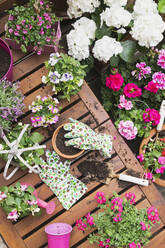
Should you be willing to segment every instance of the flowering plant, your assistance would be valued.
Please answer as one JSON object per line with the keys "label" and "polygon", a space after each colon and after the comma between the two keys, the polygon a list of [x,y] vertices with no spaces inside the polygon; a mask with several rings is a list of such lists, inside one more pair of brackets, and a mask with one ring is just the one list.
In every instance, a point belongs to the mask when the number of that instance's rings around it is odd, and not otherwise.
{"label": "flowering plant", "polygon": [[8,186],[10,187],[4,186],[0,187],[0,205],[8,215],[7,214],[7,219],[9,219],[13,221],[17,221],[18,219],[28,215],[31,213],[33,215],[38,215],[41,213],[41,209],[38,207],[36,197],[33,195],[34,189],[33,187],[22,184],[20,182],[16,182],[15,186]]}
{"label": "flowering plant", "polygon": [[53,97],[49,95],[50,96],[45,96],[43,97],[39,96],[35,97],[37,98],[37,100],[32,102],[32,105],[29,106],[29,109],[33,111],[32,112],[34,116],[31,117],[32,126],[37,127],[42,126],[46,127],[57,122],[59,118],[59,110],[57,107],[58,103],[59,103],[57,98],[53,98]]}
{"label": "flowering plant", "polygon": [[35,51],[37,51],[37,54],[40,55],[42,51],[42,47],[47,44],[49,45],[53,44],[57,45],[58,41],[56,37],[56,29],[55,25],[59,19],[55,15],[50,13],[50,8],[48,4],[49,0],[30,0],[26,7],[24,6],[15,6],[13,10],[8,10],[9,18],[5,28],[6,30],[6,37],[11,39],[15,41],[21,45],[21,50],[26,53],[28,45],[32,46]]}
{"label": "flowering plant", "polygon": [[137,41],[138,45],[147,48],[158,45],[163,38],[163,33],[165,29],[165,24],[158,12],[156,3],[152,0],[140,1],[142,0],[136,0],[133,4],[127,3],[127,0],[76,0],[78,1],[68,0],[67,1],[69,7],[67,11],[69,18],[78,18],[73,25],[73,29],[69,32],[67,36],[68,54],[82,62],[85,60],[92,61],[93,57],[106,63],[113,57],[119,54],[123,60],[125,54],[132,50],[132,44],[125,41],[120,41],[127,35],[131,35],[133,39]]}
{"label": "flowering plant", "polygon": [[149,242],[149,238],[151,234],[150,231],[153,225],[159,221],[159,217],[158,212],[156,208],[152,206],[147,209],[142,209],[138,210],[133,204],[135,203],[135,196],[133,192],[126,193],[124,199],[115,193],[112,199],[108,200],[108,196],[106,199],[103,192],[97,192],[95,197],[98,203],[98,207],[102,210],[97,213],[90,215],[90,213],[87,214],[84,219],[80,219],[76,221],[76,225],[78,229],[83,231],[87,228],[97,228],[97,233],[90,234],[88,239],[91,244],[96,243],[101,247],[109,248],[113,246],[118,247],[140,248],[145,245]]}
{"label": "flowering plant", "polygon": [[[32,127],[30,125],[24,133],[18,145],[18,149],[22,149],[23,150],[25,148],[32,147],[42,141],[44,137],[40,133],[36,132],[31,133],[31,131]],[[22,153],[22,158],[30,165],[34,165],[32,164],[39,165],[41,162],[41,157],[44,153],[44,149],[40,148],[42,149],[37,149],[26,151]],[[18,125],[17,125],[10,130],[10,131],[6,133],[6,136],[9,142],[11,143],[15,141],[18,137],[24,126],[22,123],[18,123]],[[0,139],[0,150],[10,150],[10,148],[3,139]],[[18,165],[22,168],[20,169],[25,169],[26,167],[23,162],[16,157],[13,158],[14,162],[18,163]],[[6,161],[8,161],[8,154],[6,153],[0,153],[0,157],[1,157]]]}
{"label": "flowering plant", "polygon": [[47,75],[42,77],[42,82],[45,84],[49,84],[54,87],[53,88],[53,92],[54,90],[56,95],[58,93],[63,93],[58,97],[62,98],[66,98],[69,102],[70,100],[70,96],[78,93],[80,90],[83,83],[84,78],[86,74],[84,70],[84,68],[87,66],[79,64],[81,63],[72,57],[62,53],[61,54],[57,53],[51,53],[50,56],[49,61],[46,61],[45,64],[46,68],[49,70]]}
{"label": "flowering plant", "polygon": [[[148,143],[149,144],[144,145],[143,149],[143,153],[142,153],[139,155],[137,157],[142,165],[143,167],[146,171],[144,174],[145,178],[155,180],[155,179],[160,177],[165,171],[165,137],[161,138],[154,139],[156,138],[151,138]],[[149,172],[148,170],[149,168]]]}
{"label": "flowering plant", "polygon": [[160,118],[159,111],[162,99],[164,99],[165,95],[165,49],[159,49],[153,48],[145,51],[143,55],[138,49],[139,57],[134,62],[128,63],[123,62],[118,56],[115,60],[111,60],[110,65],[111,69],[108,68],[102,75],[102,80],[104,84],[101,90],[102,94],[103,104],[106,110],[111,112],[118,130],[122,136],[129,140],[136,138],[136,136],[143,137],[141,136],[147,137],[149,133],[152,128],[159,124]]}
{"label": "flowering plant", "polygon": [[6,79],[2,79],[1,81],[0,79],[0,94],[1,98],[0,105],[0,128],[4,129],[5,130],[9,130],[13,121],[17,121],[17,119],[22,113],[23,108],[24,106],[23,101],[24,97],[22,93],[19,90],[19,82],[18,82],[14,84]]}

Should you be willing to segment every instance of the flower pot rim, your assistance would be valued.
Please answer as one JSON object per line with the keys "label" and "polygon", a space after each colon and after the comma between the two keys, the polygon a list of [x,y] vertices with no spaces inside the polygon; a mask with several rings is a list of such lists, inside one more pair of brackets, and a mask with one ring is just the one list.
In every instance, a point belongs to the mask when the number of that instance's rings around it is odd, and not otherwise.
{"label": "flower pot rim", "polygon": [[1,44],[5,44],[3,45],[7,48],[10,58],[10,64],[8,70],[5,74],[5,75],[2,76],[2,78],[0,78],[0,80],[4,80],[2,79],[6,78],[11,81],[12,81],[12,74],[13,68],[12,70],[13,66],[13,56],[10,48],[6,42],[2,39],[0,37],[0,47],[2,47],[4,49],[1,45]]}
{"label": "flower pot rim", "polygon": [[64,123],[59,126],[57,128],[54,132],[52,138],[52,145],[54,149],[57,153],[59,155],[64,158],[69,159],[73,159],[81,155],[84,151],[84,150],[81,151],[73,155],[70,155],[62,153],[57,147],[56,144],[56,138],[59,131],[66,123]]}
{"label": "flower pot rim", "polygon": [[[143,139],[140,145],[139,150],[139,154],[144,154],[143,147],[145,145],[147,145],[151,137],[152,138],[156,133],[156,128],[155,128],[150,131],[150,135],[146,138]],[[155,183],[163,187],[165,187],[165,180],[158,178],[156,180],[155,178]],[[165,124],[164,124],[161,131],[159,132],[164,131],[165,131]]]}

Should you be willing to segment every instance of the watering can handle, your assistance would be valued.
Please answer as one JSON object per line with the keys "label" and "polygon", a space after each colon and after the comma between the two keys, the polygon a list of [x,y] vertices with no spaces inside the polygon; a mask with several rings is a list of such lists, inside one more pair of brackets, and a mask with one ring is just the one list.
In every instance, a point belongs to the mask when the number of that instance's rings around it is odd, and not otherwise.
{"label": "watering can handle", "polygon": [[4,178],[7,180],[11,179],[12,176],[19,170],[19,166],[18,166],[12,170],[12,171],[7,177],[8,168],[9,170],[10,163],[13,157],[14,156],[10,156],[9,158],[8,156],[8,160],[5,166],[3,174]]}

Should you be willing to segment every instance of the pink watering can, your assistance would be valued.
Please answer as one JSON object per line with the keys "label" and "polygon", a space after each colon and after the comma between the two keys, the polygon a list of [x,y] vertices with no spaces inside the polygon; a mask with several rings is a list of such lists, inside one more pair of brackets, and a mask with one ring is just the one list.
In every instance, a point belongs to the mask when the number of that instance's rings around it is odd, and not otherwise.
{"label": "pink watering can", "polygon": [[[43,200],[39,198],[38,197],[37,191],[35,189],[33,193],[36,198],[37,202],[37,205],[42,208],[45,208],[46,209],[46,213],[48,214],[52,214],[54,212],[55,208],[55,203],[52,201],[48,203]],[[21,185],[23,185],[30,186],[34,188],[33,185],[32,185],[28,183],[21,183]]]}

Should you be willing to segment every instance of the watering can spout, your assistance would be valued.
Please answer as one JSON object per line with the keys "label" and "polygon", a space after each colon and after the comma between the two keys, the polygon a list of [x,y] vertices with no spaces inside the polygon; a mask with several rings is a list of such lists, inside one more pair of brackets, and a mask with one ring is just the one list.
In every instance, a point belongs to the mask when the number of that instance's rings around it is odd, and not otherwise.
{"label": "watering can spout", "polygon": [[54,212],[55,208],[55,203],[52,201],[48,203],[44,201],[39,198],[37,198],[37,203],[39,207],[44,208],[46,209],[46,213],[48,214],[52,214]]}

